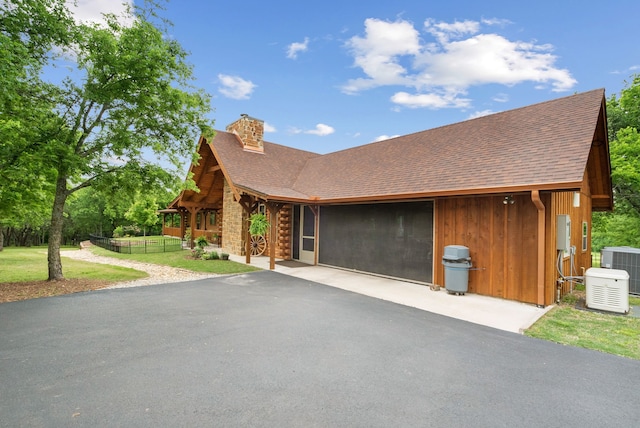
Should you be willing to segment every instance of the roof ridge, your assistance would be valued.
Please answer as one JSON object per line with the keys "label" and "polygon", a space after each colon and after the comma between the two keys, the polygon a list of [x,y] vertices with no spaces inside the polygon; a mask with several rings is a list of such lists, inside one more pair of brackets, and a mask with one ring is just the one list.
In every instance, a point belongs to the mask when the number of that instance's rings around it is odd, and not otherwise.
{"label": "roof ridge", "polygon": [[562,102],[570,98],[586,96],[594,92],[601,92],[604,97],[605,92],[605,88],[599,88],[562,97],[543,101],[493,113],[486,115],[462,120],[457,122],[440,125],[435,127],[397,136],[379,141],[375,141],[356,146],[343,149],[325,154],[324,156],[340,153],[380,144],[388,144],[394,140],[401,139],[450,127],[455,127],[461,124],[474,121],[485,120],[492,117],[494,118],[499,115],[514,113],[523,109],[531,109],[546,104]]}

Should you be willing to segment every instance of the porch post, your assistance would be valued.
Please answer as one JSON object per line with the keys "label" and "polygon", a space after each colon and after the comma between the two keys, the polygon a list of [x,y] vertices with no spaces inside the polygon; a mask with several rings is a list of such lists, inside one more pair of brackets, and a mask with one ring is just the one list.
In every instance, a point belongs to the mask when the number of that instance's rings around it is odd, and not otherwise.
{"label": "porch post", "polygon": [[184,238],[186,230],[186,219],[185,212],[186,211],[182,210],[179,212],[180,220],[180,237],[178,237],[182,240]]}
{"label": "porch post", "polygon": [[[189,245],[192,250],[195,246],[195,237],[196,225],[197,213],[203,208],[193,207],[187,208],[187,209],[190,214],[190,232],[191,236],[189,244]],[[184,223],[183,226],[184,228]],[[184,232],[183,235],[184,237]]]}
{"label": "porch post", "polygon": [[277,215],[280,210],[284,204],[279,203],[267,202],[266,206],[270,216],[269,248],[270,266],[270,270],[275,270],[275,248],[277,244]]}
{"label": "porch post", "polygon": [[[255,210],[258,206],[258,201],[252,195],[243,194],[238,201],[243,208],[249,217]],[[250,264],[251,256],[251,236],[249,230],[249,223],[247,220],[246,229],[245,252],[245,260],[246,264]]]}
{"label": "porch post", "polygon": [[190,247],[192,250],[195,246],[195,227],[197,211],[199,210],[195,209],[190,209],[190,240]]}

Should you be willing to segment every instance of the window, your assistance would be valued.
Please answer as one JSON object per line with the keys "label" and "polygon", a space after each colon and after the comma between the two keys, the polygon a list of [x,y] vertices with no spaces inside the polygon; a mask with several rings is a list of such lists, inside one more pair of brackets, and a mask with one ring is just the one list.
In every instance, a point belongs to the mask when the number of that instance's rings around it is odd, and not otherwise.
{"label": "window", "polygon": [[217,212],[213,211],[209,213],[209,224],[215,226],[216,224],[216,213]]}
{"label": "window", "polygon": [[588,224],[586,221],[582,223],[582,251],[585,252],[587,251],[588,239]]}

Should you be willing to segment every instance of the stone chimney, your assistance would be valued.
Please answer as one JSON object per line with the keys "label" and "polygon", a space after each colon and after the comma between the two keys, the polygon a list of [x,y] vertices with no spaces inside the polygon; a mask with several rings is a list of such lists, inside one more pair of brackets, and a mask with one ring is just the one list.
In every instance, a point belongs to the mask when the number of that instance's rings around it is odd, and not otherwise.
{"label": "stone chimney", "polygon": [[264,153],[263,137],[264,133],[264,121],[251,117],[246,114],[241,114],[241,118],[227,126],[226,131],[238,135],[243,145],[244,150],[256,152],[260,153]]}

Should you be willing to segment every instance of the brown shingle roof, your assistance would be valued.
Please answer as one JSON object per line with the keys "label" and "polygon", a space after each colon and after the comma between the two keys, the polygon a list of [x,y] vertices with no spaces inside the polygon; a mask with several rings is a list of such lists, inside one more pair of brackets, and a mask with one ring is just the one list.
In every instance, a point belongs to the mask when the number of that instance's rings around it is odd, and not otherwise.
{"label": "brown shingle roof", "polygon": [[219,132],[212,143],[234,184],[276,199],[315,199],[321,201],[368,200],[462,194],[477,194],[532,189],[566,189],[579,187],[582,182],[601,107],[604,101],[604,89],[584,93],[508,111],[324,155],[319,155],[265,142],[264,154],[245,153],[233,134]]}
{"label": "brown shingle roof", "polygon": [[283,197],[295,199],[306,199],[307,195],[293,190],[293,184],[306,164],[307,160],[321,155],[264,141],[264,153],[244,150],[241,143],[235,134],[221,131],[217,131],[211,145],[216,156],[224,167],[226,173],[234,185],[265,195],[277,195]]}

